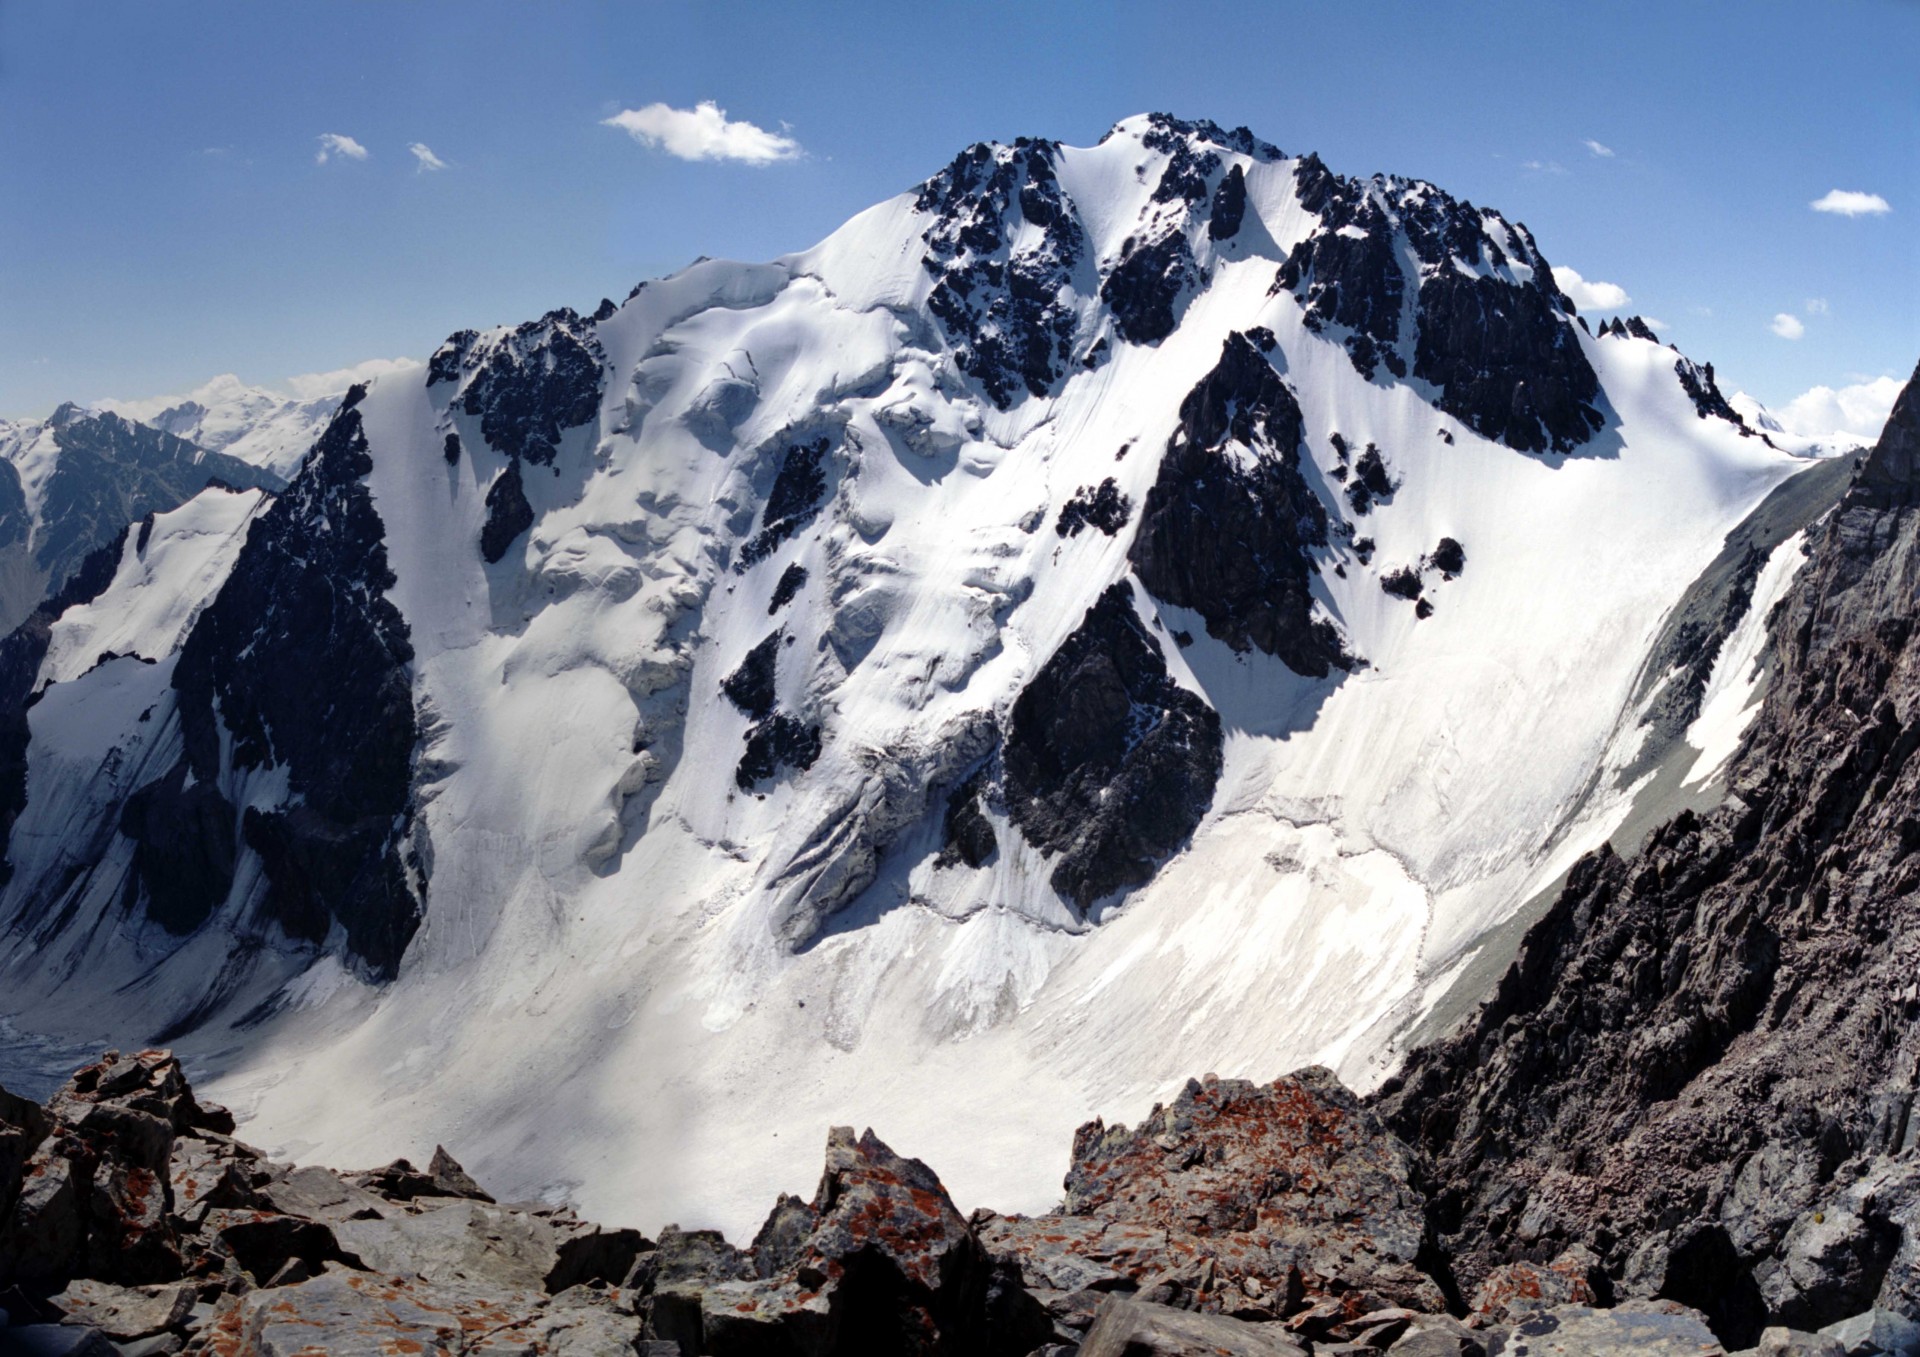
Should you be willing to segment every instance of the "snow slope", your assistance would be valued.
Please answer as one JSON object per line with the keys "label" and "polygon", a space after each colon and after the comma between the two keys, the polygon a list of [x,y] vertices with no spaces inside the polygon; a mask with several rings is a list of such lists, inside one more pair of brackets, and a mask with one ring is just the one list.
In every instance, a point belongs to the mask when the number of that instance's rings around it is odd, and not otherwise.
{"label": "snow slope", "polygon": [[171,433],[208,451],[221,452],[270,471],[284,479],[292,478],[309,448],[336,411],[347,385],[316,395],[291,397],[262,388],[248,386],[233,374],[223,374],[187,394],[133,401],[109,400],[98,402],[96,407]]}
{"label": "snow slope", "polygon": [[[185,938],[119,914],[136,845],[113,827],[123,799],[182,755],[172,673],[184,627],[221,587],[256,508],[215,490],[168,516],[95,601],[61,618],[36,681],[26,810],[13,832],[5,1017],[59,1037],[169,1033],[262,1142],[327,1162],[379,1161],[441,1142],[508,1195],[570,1196],[600,1220],[753,1230],[774,1193],[806,1185],[829,1124],[864,1124],[940,1169],[962,1206],[1039,1209],[1055,1201],[1070,1129],[1094,1114],[1131,1119],[1194,1072],[1264,1077],[1317,1061],[1364,1087],[1385,1077],[1402,1034],[1503,920],[1628,815],[1640,735],[1634,684],[1667,613],[1766,494],[1808,463],[1697,410],[1658,343],[1584,334],[1564,316],[1524,229],[1405,181],[1354,181],[1318,207],[1316,165],[1212,126],[1130,118],[1095,148],[975,147],[928,188],[875,206],[810,251],[760,266],[707,261],[640,289],[621,307],[452,338],[426,371],[379,379],[343,418],[365,442],[364,491],[378,517],[417,725],[409,822],[389,836],[419,894],[419,925],[391,982],[372,976],[341,928],[299,942],[261,915],[273,865],[243,846],[219,907]],[[1015,706],[1117,581],[1174,682],[1219,714],[1220,774],[1196,826],[1143,884],[1083,904],[1061,890],[1005,779]],[[1171,446],[1193,436],[1186,401],[1248,334],[1299,404],[1299,480],[1332,524],[1306,575],[1312,613],[1360,663],[1315,677],[1211,635],[1204,615],[1150,594],[1128,555]],[[1569,447],[1526,452],[1481,433],[1456,384],[1429,379],[1411,327],[1432,282],[1540,305],[1559,364],[1592,368],[1594,429]],[[305,803],[299,764],[224,762],[218,788],[235,819]],[[1696,742],[1716,757],[1740,722],[1756,632],[1744,629],[1715,676]],[[976,867],[945,853],[949,805],[978,771],[995,850]],[[1063,507],[1110,477],[1129,514],[1116,532],[1057,530]],[[1366,280],[1344,242],[1382,244],[1382,307],[1342,310]],[[1237,435],[1217,452],[1230,479],[1292,454]],[[1275,275],[1296,254],[1345,290],[1307,301]],[[1362,514],[1349,491],[1371,444],[1391,487]],[[774,656],[760,696],[737,696],[757,654]],[[756,736],[774,751],[768,777],[741,768]],[[1421,605],[1381,587],[1402,569],[1418,578]],[[1455,571],[1432,563],[1444,538],[1465,551]],[[128,987],[109,1019],[95,996]]]}

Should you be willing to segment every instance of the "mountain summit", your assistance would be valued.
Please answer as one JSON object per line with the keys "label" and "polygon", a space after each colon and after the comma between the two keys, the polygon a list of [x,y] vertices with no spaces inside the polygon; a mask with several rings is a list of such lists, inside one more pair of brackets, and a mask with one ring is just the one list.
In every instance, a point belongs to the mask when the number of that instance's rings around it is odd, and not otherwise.
{"label": "mountain summit", "polygon": [[1683,804],[1713,799],[1751,713],[1763,619],[1800,569],[1802,532],[1841,493],[1840,464],[1791,456],[1741,424],[1705,369],[1624,324],[1589,330],[1524,226],[1416,180],[1344,177],[1238,130],[1151,114],[1121,122],[1095,147],[982,144],[804,252],[761,265],[706,260],[596,308],[451,336],[423,370],[390,374],[340,399],[284,488],[220,486],[152,508],[5,641],[5,1017],[54,1041],[167,1039],[190,1054],[251,1129],[348,1162],[454,1138],[508,1194],[567,1193],[606,1218],[754,1226],[763,1202],[807,1173],[820,1127],[861,1120],[939,1164],[961,1199],[1046,1205],[1065,1164],[1008,1149],[1054,1143],[1096,1110],[1134,1115],[1198,1067],[1251,1076],[1317,1062],[1366,1087],[1389,1074],[1409,1034],[1479,998],[1572,862]]}

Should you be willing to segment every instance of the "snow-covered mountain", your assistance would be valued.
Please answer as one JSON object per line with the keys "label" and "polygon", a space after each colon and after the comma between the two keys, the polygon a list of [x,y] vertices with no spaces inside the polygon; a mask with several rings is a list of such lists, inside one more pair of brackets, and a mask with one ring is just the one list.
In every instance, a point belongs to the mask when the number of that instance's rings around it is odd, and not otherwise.
{"label": "snow-covered mountain", "polygon": [[224,374],[183,395],[133,401],[113,400],[97,402],[97,408],[168,432],[207,451],[222,453],[271,472],[284,480],[291,477],[336,411],[350,381],[315,394],[292,396],[244,384],[236,375]]}
{"label": "snow-covered mountain", "polygon": [[760,265],[705,261],[597,309],[451,337],[426,367],[348,393],[284,491],[214,489],[152,518],[7,641],[3,1018],[49,1039],[177,1042],[263,1140],[297,1156],[372,1162],[443,1140],[511,1195],[566,1194],[610,1220],[754,1227],[771,1193],[807,1180],[824,1126],[857,1121],[939,1166],[962,1204],[1050,1205],[1066,1160],[1034,1155],[1094,1113],[1131,1117],[1197,1069],[1258,1077],[1318,1061],[1363,1087],[1386,1077],[1409,1036],[1471,998],[1509,960],[1518,930],[1579,854],[1692,800],[1708,801],[1757,699],[1760,621],[1799,568],[1803,531],[1840,493],[1842,463],[1794,456],[1738,422],[1707,369],[1624,327],[1588,332],[1525,227],[1415,180],[1348,178],[1238,131],[1156,115],[1125,120],[1095,147],[979,145],[805,252]]}
{"label": "snow-covered mountain", "polygon": [[44,599],[59,593],[93,553],[118,539],[148,515],[174,509],[216,482],[232,488],[278,489],[286,483],[280,475],[115,414],[64,404],[45,421],[0,424],[0,627],[11,631]]}

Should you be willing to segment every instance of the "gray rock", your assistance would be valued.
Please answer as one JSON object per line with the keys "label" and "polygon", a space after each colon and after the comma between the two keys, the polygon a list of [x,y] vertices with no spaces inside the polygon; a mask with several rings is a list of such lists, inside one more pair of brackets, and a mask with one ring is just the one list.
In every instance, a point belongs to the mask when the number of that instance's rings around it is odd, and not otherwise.
{"label": "gray rock", "polygon": [[1079,1357],[1306,1357],[1307,1349],[1292,1340],[1278,1324],[1255,1324],[1218,1315],[1201,1314],[1116,1296],[1107,1300],[1079,1348]]}
{"label": "gray rock", "polygon": [[283,1214],[300,1216],[330,1224],[336,1224],[358,1219],[380,1219],[397,1213],[392,1204],[363,1189],[349,1184],[339,1175],[326,1168],[310,1166],[292,1169],[257,1191],[269,1209]]}
{"label": "gray rock", "polygon": [[1896,1313],[1882,1309],[1874,1309],[1823,1327],[1819,1332],[1838,1341],[1847,1357],[1875,1357],[1879,1354],[1890,1354],[1894,1357],[1916,1357],[1920,1352],[1920,1323]]}
{"label": "gray rock", "polygon": [[[257,1292],[241,1299],[220,1325],[239,1334],[238,1350],[252,1357],[289,1357],[323,1351],[331,1357],[385,1357],[396,1352],[457,1353],[464,1348],[462,1309],[425,1287],[401,1287],[383,1279],[336,1270],[297,1286]],[[470,1308],[467,1313],[484,1327],[490,1319],[504,1328],[516,1317],[503,1311],[476,1313]]]}
{"label": "gray rock", "polygon": [[1726,1352],[1698,1312],[1671,1302],[1626,1304],[1607,1311],[1578,1306],[1560,1306],[1526,1316],[1505,1333],[1496,1335],[1487,1347],[1488,1357],[1726,1357]]}
{"label": "gray rock", "polygon": [[64,1322],[89,1326],[116,1340],[141,1339],[183,1325],[196,1301],[195,1288],[185,1284],[124,1288],[93,1280],[76,1280],[52,1301],[69,1316]]}
{"label": "gray rock", "polygon": [[147,1338],[117,1343],[113,1345],[120,1357],[173,1357],[184,1350],[186,1340],[177,1333],[161,1333]]}
{"label": "gray rock", "polygon": [[388,1219],[348,1220],[335,1228],[342,1248],[360,1258],[371,1270],[396,1276],[420,1277],[432,1283],[543,1295],[547,1277],[558,1260],[556,1231],[550,1221],[487,1203],[448,1198],[445,1205],[429,1205],[417,1214],[398,1214]]}
{"label": "gray rock", "polygon": [[1756,1351],[1757,1357],[1847,1357],[1846,1350],[1835,1337],[1774,1325],[1762,1331]]}
{"label": "gray rock", "polygon": [[1387,1351],[1395,1357],[1485,1357],[1487,1336],[1448,1316],[1424,1316],[1410,1325],[1407,1330]]}

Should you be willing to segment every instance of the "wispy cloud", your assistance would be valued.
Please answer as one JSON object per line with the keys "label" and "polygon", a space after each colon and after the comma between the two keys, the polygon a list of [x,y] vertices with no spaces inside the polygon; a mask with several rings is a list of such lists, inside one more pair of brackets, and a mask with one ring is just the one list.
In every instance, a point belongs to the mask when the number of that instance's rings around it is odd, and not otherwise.
{"label": "wispy cloud", "polygon": [[1568,174],[1568,169],[1558,162],[1550,160],[1544,161],[1535,159],[1522,162],[1522,168],[1529,171],[1556,174]]}
{"label": "wispy cloud", "polygon": [[1829,304],[1826,298],[1809,298],[1804,304],[1804,311],[1810,315],[1823,315],[1829,312]]}
{"label": "wispy cloud", "polygon": [[1798,318],[1789,313],[1775,314],[1770,326],[1771,332],[1778,337],[1789,340],[1798,340],[1805,335],[1805,326]]}
{"label": "wispy cloud", "polygon": [[1571,267],[1557,266],[1552,269],[1553,279],[1562,292],[1569,297],[1580,310],[1615,310],[1628,304],[1631,299],[1623,288],[1614,283],[1585,279]]}
{"label": "wispy cloud", "polygon": [[376,357],[343,369],[298,375],[287,378],[284,384],[297,397],[304,400],[342,393],[356,383],[368,381],[390,373],[407,371],[422,366],[418,360],[407,358],[380,359]]}
{"label": "wispy cloud", "polygon": [[797,158],[805,153],[798,141],[782,133],[770,132],[746,120],[731,120],[715,101],[705,100],[691,109],[675,109],[664,103],[654,103],[638,109],[623,110],[602,123],[623,130],[644,145],[688,161],[721,160],[760,165]]}
{"label": "wispy cloud", "polygon": [[1586,139],[1582,143],[1593,156],[1600,158],[1614,158],[1616,153],[1613,149],[1594,139]]}
{"label": "wispy cloud", "polygon": [[370,153],[361,143],[349,136],[332,132],[321,134],[318,138],[320,145],[315,162],[323,165],[336,155],[358,161],[365,161]]}
{"label": "wispy cloud", "polygon": [[1820,198],[1812,201],[1809,205],[1814,211],[1850,217],[1887,214],[1892,210],[1888,201],[1878,194],[1856,191],[1833,189]]}
{"label": "wispy cloud", "polygon": [[446,162],[441,159],[424,143],[414,142],[407,147],[417,162],[416,173],[442,170],[447,168]]}

